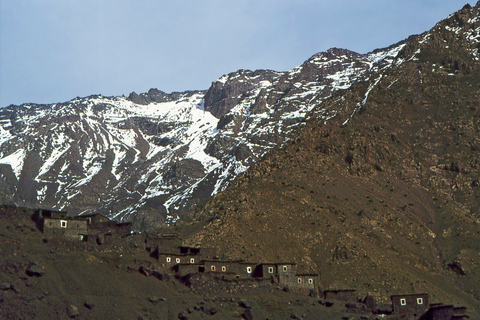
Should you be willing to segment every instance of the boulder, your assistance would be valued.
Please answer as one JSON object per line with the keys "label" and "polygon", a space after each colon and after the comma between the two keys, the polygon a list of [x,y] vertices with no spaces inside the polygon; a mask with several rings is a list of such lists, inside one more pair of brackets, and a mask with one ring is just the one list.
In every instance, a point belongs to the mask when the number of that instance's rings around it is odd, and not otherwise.
{"label": "boulder", "polygon": [[77,307],[73,305],[69,305],[67,309],[67,313],[70,318],[74,318],[80,315],[80,313]]}
{"label": "boulder", "polygon": [[9,290],[11,288],[11,284],[7,282],[3,282],[1,283],[0,284],[0,290]]}
{"label": "boulder", "polygon": [[243,319],[248,320],[252,320],[254,319],[253,317],[253,313],[252,315],[251,309],[246,309],[242,315]]}
{"label": "boulder", "polygon": [[166,299],[161,297],[159,297],[153,296],[155,297],[150,297],[149,300],[151,303],[155,304],[162,301],[166,301]]}
{"label": "boulder", "polygon": [[35,263],[31,263],[33,264],[30,264],[26,271],[26,274],[29,276],[34,276],[39,277],[44,275],[45,273],[45,267],[37,264]]}
{"label": "boulder", "polygon": [[162,280],[166,279],[166,275],[165,275],[158,270],[156,270],[154,269],[152,273],[154,277],[155,277],[160,280]]}
{"label": "boulder", "polygon": [[210,305],[204,305],[203,307],[202,305],[202,310],[205,314],[209,315],[213,315],[217,313],[219,311],[214,307],[216,306]]}
{"label": "boulder", "polygon": [[240,306],[240,307],[245,308],[252,308],[251,302],[250,304],[247,300],[241,299],[243,300],[241,300],[238,302]]}
{"label": "boulder", "polygon": [[188,320],[188,316],[184,315],[183,313],[179,313],[178,315],[178,319],[183,320]]}
{"label": "boulder", "polygon": [[84,306],[89,309],[90,309],[90,310],[94,308],[95,304],[95,302],[93,300],[89,299],[88,299],[84,302]]}

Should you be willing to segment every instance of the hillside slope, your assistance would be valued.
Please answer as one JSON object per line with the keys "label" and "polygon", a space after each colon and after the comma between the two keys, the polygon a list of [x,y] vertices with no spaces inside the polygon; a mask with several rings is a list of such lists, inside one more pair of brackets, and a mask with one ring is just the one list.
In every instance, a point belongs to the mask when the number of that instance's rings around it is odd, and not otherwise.
{"label": "hillside slope", "polygon": [[[480,7],[465,7],[406,45],[399,54],[392,67],[371,75],[369,80],[357,84],[347,91],[335,94],[310,113],[305,128],[298,130],[296,138],[266,154],[260,163],[240,177],[224,192],[215,196],[205,207],[192,212],[186,229],[195,230],[188,241],[192,245],[213,246],[230,258],[295,261],[320,274],[323,288],[351,288],[383,298],[401,292],[429,292],[434,299],[467,305],[478,318],[480,313],[480,190],[479,186],[480,126]],[[325,122],[321,110],[336,110],[333,120]]]}

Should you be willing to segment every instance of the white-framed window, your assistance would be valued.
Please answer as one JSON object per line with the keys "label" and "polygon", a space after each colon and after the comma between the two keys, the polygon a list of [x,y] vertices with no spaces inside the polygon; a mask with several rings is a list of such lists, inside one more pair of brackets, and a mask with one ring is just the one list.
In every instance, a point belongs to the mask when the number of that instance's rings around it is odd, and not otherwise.
{"label": "white-framed window", "polygon": [[190,261],[190,263],[193,263],[191,264],[195,263],[195,259],[193,258],[191,258]]}
{"label": "white-framed window", "polygon": [[222,272],[226,272],[226,266],[222,266],[221,268]]}
{"label": "white-framed window", "polygon": [[403,306],[406,305],[406,299],[405,298],[401,298],[400,300],[400,304]]}
{"label": "white-framed window", "polygon": [[60,221],[61,225],[61,228],[67,228],[67,221],[63,220]]}
{"label": "white-framed window", "polygon": [[272,267],[268,267],[268,273],[272,273],[273,275],[274,268]]}
{"label": "white-framed window", "polygon": [[250,273],[248,274],[252,273],[252,267],[247,267],[246,269],[247,273]]}
{"label": "white-framed window", "polygon": [[313,284],[314,282],[312,278],[309,278],[308,281],[309,284]]}
{"label": "white-framed window", "polygon": [[211,267],[211,271],[215,271],[216,269],[216,268],[213,264]]}
{"label": "white-framed window", "polygon": [[169,263],[171,262],[171,257],[166,257],[166,262]]}
{"label": "white-framed window", "polygon": [[181,261],[181,259],[179,258],[177,258],[175,259],[176,263],[180,263]]}
{"label": "white-framed window", "polygon": [[286,272],[288,271],[288,267],[287,266],[283,266],[283,271]]}
{"label": "white-framed window", "polygon": [[298,278],[297,281],[299,284],[302,283],[302,279],[300,278]]}
{"label": "white-framed window", "polygon": [[423,303],[423,298],[417,298],[417,303],[418,305],[422,305]]}

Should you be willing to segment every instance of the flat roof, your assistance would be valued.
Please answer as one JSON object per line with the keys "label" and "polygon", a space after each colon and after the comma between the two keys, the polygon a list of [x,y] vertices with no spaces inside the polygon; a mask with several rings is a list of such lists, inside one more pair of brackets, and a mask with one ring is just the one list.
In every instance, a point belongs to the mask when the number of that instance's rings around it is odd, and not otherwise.
{"label": "flat roof", "polygon": [[200,261],[205,262],[210,262],[227,263],[239,263],[239,264],[244,262],[244,260],[228,260],[212,259],[203,259]]}
{"label": "flat roof", "polygon": [[427,293],[416,293],[412,294],[403,294],[391,295],[391,298],[396,297],[404,297],[413,296],[426,295],[430,295]]}

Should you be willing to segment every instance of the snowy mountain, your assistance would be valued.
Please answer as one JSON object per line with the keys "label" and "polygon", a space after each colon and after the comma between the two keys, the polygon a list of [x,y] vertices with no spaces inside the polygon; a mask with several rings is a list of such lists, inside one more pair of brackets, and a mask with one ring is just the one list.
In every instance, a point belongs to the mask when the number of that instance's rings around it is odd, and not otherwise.
{"label": "snowy mountain", "polygon": [[72,214],[100,212],[116,219],[135,221],[137,228],[148,228],[175,221],[196,204],[202,203],[226,187],[231,180],[246,170],[267,151],[288,139],[294,130],[303,124],[306,114],[314,109],[326,122],[336,114],[336,110],[321,108],[322,101],[336,91],[349,88],[354,83],[368,79],[371,74],[390,67],[406,43],[402,43],[364,55],[336,48],[315,55],[300,66],[288,72],[240,70],[223,76],[211,84],[209,90],[167,94],[157,89],[141,94],[132,93],[129,97],[90,96],[52,105],[27,104],[0,109],[0,193],[11,195],[14,202],[19,205],[67,210]]}

